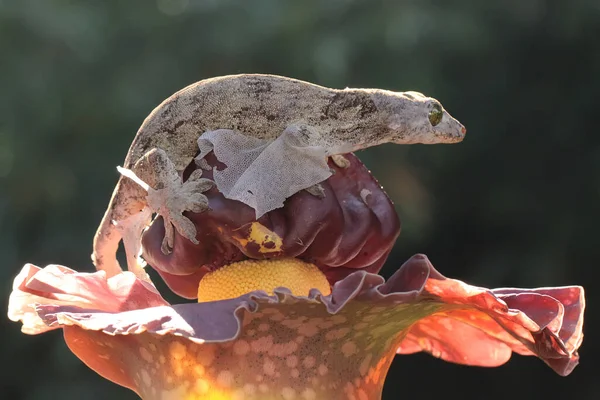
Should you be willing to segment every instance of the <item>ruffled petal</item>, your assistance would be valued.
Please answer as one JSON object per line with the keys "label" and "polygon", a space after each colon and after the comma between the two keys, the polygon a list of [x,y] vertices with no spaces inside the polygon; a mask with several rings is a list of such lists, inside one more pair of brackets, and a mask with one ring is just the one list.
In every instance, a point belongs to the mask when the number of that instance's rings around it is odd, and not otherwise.
{"label": "ruffled petal", "polygon": [[[335,284],[330,296],[321,296],[315,289],[306,297],[295,297],[285,288],[277,289],[274,297],[262,292],[253,292],[235,299],[205,303],[168,306],[160,304],[152,308],[123,311],[83,308],[79,305],[58,304],[49,299],[33,308],[42,322],[51,327],[64,327],[66,342],[74,353],[101,375],[135,391],[145,399],[262,398],[268,397],[321,399],[380,398],[387,371],[396,353],[405,353],[424,350],[449,361],[472,365],[499,365],[507,361],[512,351],[538,356],[559,373],[568,374],[577,363],[577,349],[581,342],[584,301],[582,287],[523,290],[515,289],[491,290],[475,287],[444,277],[436,271],[425,256],[417,255],[404,264],[386,283],[381,276],[358,271]],[[26,285],[17,285],[23,293],[31,293],[31,302],[38,302],[40,295]],[[140,296],[146,296],[155,289],[141,285]],[[92,281],[106,282],[102,274],[90,274]],[[141,281],[135,277],[132,287]]]}
{"label": "ruffled petal", "polygon": [[[247,258],[260,259],[278,257],[294,257],[317,265],[325,274],[332,284],[359,269],[376,274],[385,261],[400,231],[400,223],[392,203],[377,181],[355,155],[349,154],[347,158],[350,164],[347,168],[340,168],[330,161],[329,165],[336,173],[326,181],[321,183],[326,196],[322,199],[303,191],[297,193],[286,200],[284,207],[272,211],[256,220],[254,210],[245,204],[225,198],[215,187],[204,194],[208,197],[210,210],[200,213],[185,213],[193,222],[197,230],[198,246],[176,233],[172,252],[165,254],[161,251],[161,244],[165,233],[162,218],[157,218],[143,235],[142,242],[144,259],[159,272],[174,293],[186,298],[196,298],[198,282],[206,272]],[[206,159],[210,165],[221,166],[210,153]],[[205,171],[204,176],[211,179],[212,171]],[[191,174],[189,169],[184,176]]]}
{"label": "ruffled petal", "polygon": [[35,308],[45,305],[72,307],[117,313],[121,311],[132,310],[168,304],[151,284],[139,279],[131,272],[125,272],[108,279],[104,271],[92,273],[80,273],[66,267],[58,265],[50,265],[42,269],[31,264],[26,264],[13,283],[13,290],[9,298],[8,317],[14,321],[19,321],[23,322],[22,331],[28,334],[37,334],[59,327],[49,325],[40,320]]}
{"label": "ruffled petal", "polygon": [[430,276],[423,288],[423,294],[427,293],[435,300],[470,307],[446,310],[421,320],[412,327],[397,352],[403,354],[426,351],[447,361],[468,365],[483,366],[497,366],[506,362],[513,351],[523,355],[536,355],[562,376],[568,375],[578,363],[579,358],[577,352],[583,338],[582,330],[585,301],[583,288],[579,286],[531,289],[515,289],[511,288],[490,290],[471,286],[459,281],[446,278],[430,267]]}

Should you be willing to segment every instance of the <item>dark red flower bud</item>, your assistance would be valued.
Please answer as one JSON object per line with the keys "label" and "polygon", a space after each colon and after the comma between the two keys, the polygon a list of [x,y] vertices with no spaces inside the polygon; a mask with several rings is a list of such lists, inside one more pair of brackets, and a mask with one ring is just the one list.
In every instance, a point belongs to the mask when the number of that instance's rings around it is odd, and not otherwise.
{"label": "dark red flower bud", "polygon": [[[234,262],[249,258],[258,259],[281,257],[295,257],[315,264],[323,271],[332,284],[356,270],[362,269],[368,272],[377,273],[385,261],[400,231],[400,222],[389,198],[372,175],[355,155],[346,155],[351,165],[345,169],[329,163],[335,174],[321,184],[325,192],[325,198],[320,198],[302,190],[286,200],[284,207],[271,211],[257,220],[253,209],[238,201],[227,199],[215,188],[206,193],[211,210],[201,213],[185,213],[196,225],[199,246],[176,234],[172,253],[163,254],[160,247],[165,233],[162,218],[157,218],[142,237],[143,256],[150,266],[156,269],[174,292],[186,298],[196,298],[199,281],[205,273]],[[207,159],[211,166],[222,167],[211,154]],[[212,171],[206,171],[203,177],[212,178]],[[183,177],[189,176],[191,169]]]}

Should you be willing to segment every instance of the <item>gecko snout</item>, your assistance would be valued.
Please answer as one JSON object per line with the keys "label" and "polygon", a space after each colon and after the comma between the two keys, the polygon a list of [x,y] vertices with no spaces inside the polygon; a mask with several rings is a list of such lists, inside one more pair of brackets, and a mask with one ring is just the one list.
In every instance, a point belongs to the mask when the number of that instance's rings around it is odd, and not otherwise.
{"label": "gecko snout", "polygon": [[467,132],[466,128],[463,124],[446,112],[450,130],[448,131],[452,133],[450,139],[452,143],[461,142],[465,137]]}
{"label": "gecko snout", "polygon": [[457,124],[459,125],[458,132],[460,132],[456,135],[457,141],[458,142],[462,141],[465,137],[466,135],[466,127],[460,123]]}
{"label": "gecko snout", "polygon": [[456,143],[460,142],[465,138],[466,132],[466,127],[461,123],[452,117],[448,113],[447,117],[437,128],[436,136],[438,139],[437,143]]}
{"label": "gecko snout", "polygon": [[457,126],[450,138],[450,142],[453,143],[461,142],[465,137],[466,135],[466,127],[460,123],[461,122],[456,121]]}

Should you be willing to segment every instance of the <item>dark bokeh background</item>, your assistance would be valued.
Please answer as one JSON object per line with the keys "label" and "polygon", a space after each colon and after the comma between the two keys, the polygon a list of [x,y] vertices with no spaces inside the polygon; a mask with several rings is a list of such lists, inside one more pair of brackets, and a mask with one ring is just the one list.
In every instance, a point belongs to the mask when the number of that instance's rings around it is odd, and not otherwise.
{"label": "dark bokeh background", "polygon": [[[598,373],[600,286],[598,282],[600,199],[600,0],[411,1],[307,0],[144,0],[136,1],[0,0],[0,202],[1,306],[5,309],[12,279],[26,261],[42,266],[52,262],[90,271],[91,240],[117,178],[115,166],[120,164],[141,121],[159,102],[182,87],[203,78],[241,72],[277,73],[333,87],[378,87],[396,90],[418,90],[437,98],[469,129],[464,143],[450,146],[384,146],[359,153],[392,197],[403,222],[403,231],[383,273],[388,275],[413,253],[425,252],[442,273],[485,287],[583,284],[587,288],[588,308],[581,364],[568,379],[559,377],[536,358],[515,356],[506,366],[490,369],[455,366],[426,355],[396,357],[384,393],[384,399],[449,396],[467,399],[600,398]],[[20,334],[19,325],[2,318],[0,322],[0,398],[5,399],[135,399],[134,394],[96,376],[67,350],[59,331],[31,338]]]}

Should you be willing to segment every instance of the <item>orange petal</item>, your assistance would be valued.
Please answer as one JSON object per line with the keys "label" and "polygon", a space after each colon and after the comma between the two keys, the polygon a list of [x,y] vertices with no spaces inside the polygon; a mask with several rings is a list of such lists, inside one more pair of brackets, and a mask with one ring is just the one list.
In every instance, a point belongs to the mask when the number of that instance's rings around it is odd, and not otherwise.
{"label": "orange petal", "polygon": [[[271,396],[281,398],[376,399],[380,397],[387,371],[397,351],[404,353],[425,350],[450,361],[473,365],[498,365],[509,359],[511,351],[537,355],[562,375],[569,373],[576,364],[582,335],[583,291],[580,287],[529,290],[507,289],[492,291],[445,278],[434,269],[425,256],[413,256],[386,284],[380,276],[359,271],[336,283],[330,296],[321,296],[315,289],[306,297],[296,297],[283,288],[277,289],[274,297],[262,292],[253,292],[235,299],[204,303],[164,306],[119,312],[62,304],[52,305],[50,300],[33,308],[41,321],[50,327],[64,327],[67,344],[86,364],[103,376],[135,391],[145,399],[264,398]],[[103,275],[90,274],[94,280],[103,281]],[[142,286],[149,294],[155,289]],[[23,294],[29,287],[20,285]]]}

